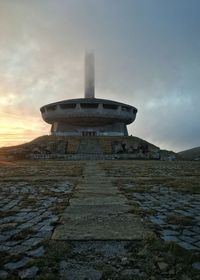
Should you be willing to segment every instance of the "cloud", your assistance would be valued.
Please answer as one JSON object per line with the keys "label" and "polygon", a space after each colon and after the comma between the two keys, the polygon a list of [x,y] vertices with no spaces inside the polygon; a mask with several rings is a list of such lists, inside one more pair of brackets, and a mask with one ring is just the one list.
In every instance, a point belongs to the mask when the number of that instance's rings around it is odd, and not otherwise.
{"label": "cloud", "polygon": [[36,132],[42,134],[48,132],[48,126],[42,121],[39,110],[42,105],[59,100],[83,96],[83,58],[85,49],[94,49],[96,57],[96,95],[101,98],[108,98],[128,103],[138,108],[138,113],[135,123],[129,127],[130,133],[146,139],[159,146],[176,150],[184,149],[199,145],[199,125],[200,111],[198,107],[200,99],[199,91],[200,67],[199,57],[200,39],[199,35],[200,19],[198,13],[200,4],[197,0],[185,1],[172,0],[166,1],[148,0],[106,1],[89,0],[27,1],[22,0],[8,1],[0,0],[0,49],[0,116],[12,132],[11,120],[13,115],[18,115],[17,119],[27,119],[26,128],[32,122],[29,137],[34,137]]}

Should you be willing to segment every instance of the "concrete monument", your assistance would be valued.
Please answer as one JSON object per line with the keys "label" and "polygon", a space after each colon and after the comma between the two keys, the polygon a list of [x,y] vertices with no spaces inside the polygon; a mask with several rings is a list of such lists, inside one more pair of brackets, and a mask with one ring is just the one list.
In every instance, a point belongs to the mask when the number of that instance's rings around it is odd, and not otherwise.
{"label": "concrete monument", "polygon": [[133,106],[118,102],[104,99],[95,98],[95,80],[94,57],[94,53],[87,53],[85,57],[85,97],[83,98],[73,99],[61,101],[49,104],[42,107],[40,109],[44,121],[51,124],[51,134],[59,136],[128,136],[127,125],[132,123],[136,117],[137,109]]}

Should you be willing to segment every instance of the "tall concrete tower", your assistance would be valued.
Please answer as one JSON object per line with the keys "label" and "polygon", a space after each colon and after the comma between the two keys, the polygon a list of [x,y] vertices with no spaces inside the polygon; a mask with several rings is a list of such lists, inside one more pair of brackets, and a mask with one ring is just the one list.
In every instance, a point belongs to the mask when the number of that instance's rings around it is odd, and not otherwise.
{"label": "tall concrete tower", "polygon": [[91,52],[89,52],[85,54],[85,98],[95,98],[95,73],[94,58],[94,54]]}
{"label": "tall concrete tower", "polygon": [[90,52],[85,54],[85,94],[84,98],[65,100],[45,105],[40,109],[44,120],[51,125],[51,135],[77,136],[128,136],[127,125],[131,123],[135,120],[137,112],[136,108],[130,105],[110,100],[95,98],[95,77],[94,54]]}

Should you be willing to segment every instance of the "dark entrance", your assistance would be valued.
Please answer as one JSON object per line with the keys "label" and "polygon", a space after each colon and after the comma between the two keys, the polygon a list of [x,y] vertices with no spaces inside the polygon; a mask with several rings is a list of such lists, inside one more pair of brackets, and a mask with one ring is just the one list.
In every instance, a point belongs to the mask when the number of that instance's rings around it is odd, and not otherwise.
{"label": "dark entrance", "polygon": [[82,131],[82,136],[96,136],[96,132],[94,131]]}

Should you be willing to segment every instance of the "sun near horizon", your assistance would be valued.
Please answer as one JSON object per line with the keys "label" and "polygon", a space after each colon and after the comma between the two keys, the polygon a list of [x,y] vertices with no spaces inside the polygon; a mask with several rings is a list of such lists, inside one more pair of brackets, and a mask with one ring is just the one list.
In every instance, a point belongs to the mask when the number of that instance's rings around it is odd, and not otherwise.
{"label": "sun near horizon", "polygon": [[22,112],[21,116],[20,113],[16,114],[12,113],[8,113],[1,111],[0,116],[0,147],[14,146],[28,142],[42,135],[47,135],[49,131],[48,125],[42,123],[42,119],[40,122],[40,116],[38,112],[38,118],[33,116],[25,116]]}

